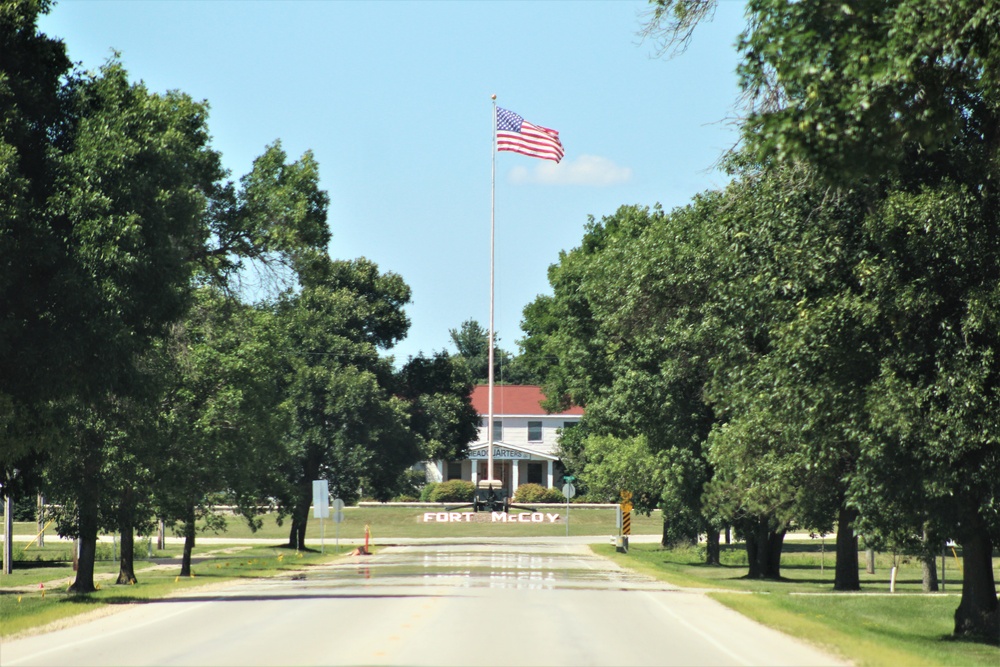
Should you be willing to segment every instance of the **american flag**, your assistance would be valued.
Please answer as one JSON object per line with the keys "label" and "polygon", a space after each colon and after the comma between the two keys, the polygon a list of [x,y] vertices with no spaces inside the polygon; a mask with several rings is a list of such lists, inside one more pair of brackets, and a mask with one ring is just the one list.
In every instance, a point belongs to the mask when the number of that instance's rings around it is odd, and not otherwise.
{"label": "american flag", "polygon": [[553,160],[558,163],[565,154],[557,131],[529,123],[516,113],[498,107],[496,111],[497,135],[497,151],[511,151],[538,158]]}

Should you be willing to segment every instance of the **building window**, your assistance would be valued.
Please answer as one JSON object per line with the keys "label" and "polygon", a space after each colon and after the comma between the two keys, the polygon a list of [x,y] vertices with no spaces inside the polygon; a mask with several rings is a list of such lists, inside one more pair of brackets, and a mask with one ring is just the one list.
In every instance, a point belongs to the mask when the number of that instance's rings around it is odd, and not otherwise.
{"label": "building window", "polygon": [[528,421],[528,442],[542,442],[542,421]]}
{"label": "building window", "polygon": [[543,482],[543,464],[540,462],[528,462],[527,467],[527,482],[530,483],[539,484],[545,486]]}
{"label": "building window", "polygon": [[496,442],[502,441],[503,431],[502,424],[502,420],[494,420],[493,425],[493,441]]}
{"label": "building window", "polygon": [[447,480],[462,479],[462,465],[461,461],[454,461],[448,462],[447,473]]}
{"label": "building window", "polygon": [[580,423],[576,421],[566,421],[563,425],[563,430],[565,431],[576,426]]}

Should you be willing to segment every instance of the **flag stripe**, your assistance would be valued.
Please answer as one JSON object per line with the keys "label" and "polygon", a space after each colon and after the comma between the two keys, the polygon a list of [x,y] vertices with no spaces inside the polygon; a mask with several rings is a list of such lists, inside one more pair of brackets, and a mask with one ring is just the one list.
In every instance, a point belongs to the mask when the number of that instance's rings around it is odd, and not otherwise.
{"label": "flag stripe", "polygon": [[524,121],[522,117],[510,111],[497,108],[497,151],[509,151],[543,159],[548,159],[559,162],[565,154],[557,131]]}

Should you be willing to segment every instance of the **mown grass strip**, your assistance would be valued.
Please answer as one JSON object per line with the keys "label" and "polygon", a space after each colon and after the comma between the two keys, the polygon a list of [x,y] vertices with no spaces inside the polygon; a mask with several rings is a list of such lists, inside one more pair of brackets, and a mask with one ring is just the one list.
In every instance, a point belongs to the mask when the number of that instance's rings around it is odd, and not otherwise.
{"label": "mown grass strip", "polygon": [[[633,545],[627,554],[617,553],[612,546],[600,544],[592,547],[596,553],[608,557],[621,565],[678,586],[708,589],[711,597],[758,622],[814,644],[857,665],[887,666],[906,665],[975,666],[1000,664],[1000,648],[984,644],[956,640],[951,637],[953,613],[959,601],[960,582],[954,580],[945,594],[920,595],[920,566],[913,560],[880,561],[876,575],[862,574],[862,594],[835,593],[832,589],[834,573],[829,559],[821,569],[822,558],[818,545],[805,544],[793,545],[788,559],[783,558],[783,581],[744,580],[746,570],[741,545],[723,549],[723,567],[703,566],[701,550],[692,547],[666,551],[655,545]],[[888,594],[887,562],[896,562],[899,569],[897,594]]]}

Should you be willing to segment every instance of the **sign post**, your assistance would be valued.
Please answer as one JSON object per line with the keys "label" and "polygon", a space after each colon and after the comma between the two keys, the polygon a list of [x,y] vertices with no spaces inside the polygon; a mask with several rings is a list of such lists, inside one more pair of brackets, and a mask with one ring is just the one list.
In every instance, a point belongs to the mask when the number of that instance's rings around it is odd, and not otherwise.
{"label": "sign post", "polygon": [[320,518],[321,532],[321,553],[325,553],[325,529],[323,520],[329,517],[329,488],[327,480],[313,480],[313,494],[314,518]]}
{"label": "sign post", "polygon": [[567,502],[566,511],[566,536],[569,537],[570,506],[570,499],[575,496],[576,491],[572,482],[575,481],[575,476],[564,476],[565,485],[562,488],[562,492],[565,497]]}
{"label": "sign post", "polygon": [[621,545],[620,551],[627,553],[629,536],[631,532],[631,511],[633,507],[631,502],[632,492],[622,490],[621,495],[622,501],[619,507],[620,524],[619,522]]}

